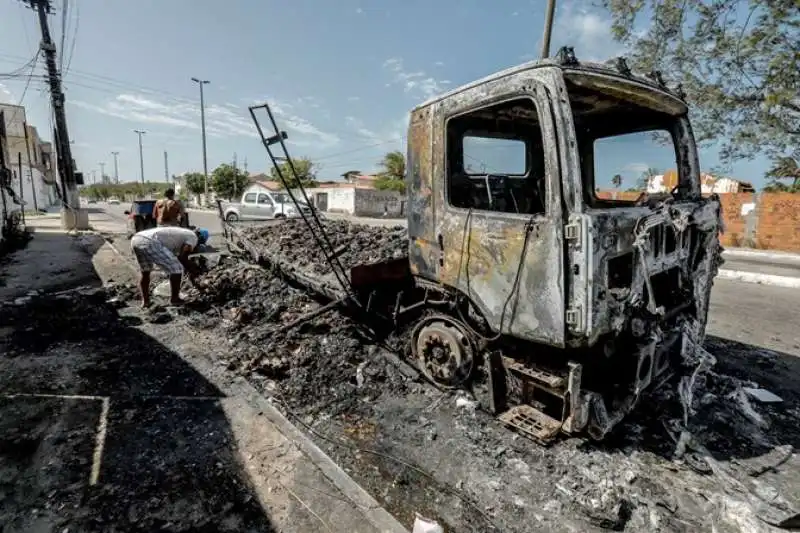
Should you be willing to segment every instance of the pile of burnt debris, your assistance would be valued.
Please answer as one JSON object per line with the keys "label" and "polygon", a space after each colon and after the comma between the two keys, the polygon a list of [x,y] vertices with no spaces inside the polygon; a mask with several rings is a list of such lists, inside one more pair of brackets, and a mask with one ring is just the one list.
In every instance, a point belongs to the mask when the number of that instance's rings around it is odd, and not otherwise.
{"label": "pile of burnt debris", "polygon": [[[375,263],[385,260],[403,257],[407,254],[407,231],[403,226],[390,227],[380,227],[355,224],[342,220],[323,220],[322,223],[334,253],[344,268],[350,268],[357,265]],[[275,225],[251,227],[245,230],[245,236],[255,244],[286,262],[317,274],[328,274],[331,269],[318,243],[310,233],[307,224],[302,219],[291,219]]]}
{"label": "pile of burnt debris", "polygon": [[[545,449],[505,428],[477,405],[470,393],[440,391],[426,384],[349,314],[282,278],[280,272],[231,256],[224,258],[198,279],[196,288],[186,289],[188,303],[182,312],[190,325],[221,337],[220,364],[247,378],[317,432],[381,454],[366,454],[322,441],[317,443],[401,520],[412,521],[415,510],[457,531],[716,531],[725,532],[774,531],[774,527],[786,527],[800,511],[799,481],[785,474],[800,467],[795,447],[800,445],[800,397],[789,362],[773,352],[746,348],[713,338],[707,341],[698,365],[639,402],[639,407],[601,443],[568,437]],[[401,228],[377,228],[325,221],[332,241],[341,248],[344,265],[395,257],[404,252],[406,232]],[[325,275],[325,261],[300,221],[247,231],[262,246]],[[124,291],[116,290],[116,298],[126,298]]]}

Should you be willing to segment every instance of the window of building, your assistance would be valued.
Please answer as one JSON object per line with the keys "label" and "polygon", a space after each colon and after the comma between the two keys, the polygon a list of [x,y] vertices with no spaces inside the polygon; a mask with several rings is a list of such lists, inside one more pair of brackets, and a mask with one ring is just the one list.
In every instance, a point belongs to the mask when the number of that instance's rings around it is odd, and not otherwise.
{"label": "window of building", "polygon": [[450,119],[447,124],[447,192],[450,205],[457,208],[524,214],[545,213],[545,196],[546,186],[543,143],[538,113],[534,102],[528,98],[520,98],[477,110]]}
{"label": "window of building", "polygon": [[247,203],[256,203],[257,194],[255,193],[247,193],[244,198],[244,202]]}

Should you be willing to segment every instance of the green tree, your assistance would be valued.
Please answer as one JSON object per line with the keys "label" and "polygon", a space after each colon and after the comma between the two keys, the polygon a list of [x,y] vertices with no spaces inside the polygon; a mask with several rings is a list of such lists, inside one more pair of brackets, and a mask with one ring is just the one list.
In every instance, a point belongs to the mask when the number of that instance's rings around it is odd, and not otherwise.
{"label": "green tree", "polygon": [[621,188],[623,180],[622,176],[619,174],[617,174],[613,176],[611,181],[613,186],[618,189]]}
{"label": "green tree", "polygon": [[[293,158],[292,163],[297,175],[292,172],[288,161],[280,164],[280,173],[287,182],[289,188],[295,188],[299,185],[306,187],[315,187],[318,183],[316,179],[316,164],[308,158],[303,157],[301,158]],[[274,167],[270,174],[273,180],[280,182],[278,173]]]}
{"label": "green tree", "polygon": [[[766,172],[765,177],[773,179],[767,187],[771,186],[775,189],[779,189],[783,186],[783,191],[790,192],[800,192],[800,166],[795,158],[784,156],[774,158],[771,168]],[[784,185],[781,180],[792,180],[791,185]]]}
{"label": "green tree", "polygon": [[374,184],[376,189],[399,192],[401,193],[405,192],[405,155],[400,151],[392,151],[384,155],[379,164],[382,169],[378,174],[378,178]]}
{"label": "green tree", "polygon": [[384,155],[379,164],[383,168],[379,175],[394,180],[404,181],[406,166],[404,154],[400,151],[393,151]]}
{"label": "green tree", "polygon": [[218,196],[229,200],[241,194],[248,184],[249,180],[248,174],[242,170],[237,168],[230,164],[220,164],[212,173],[210,179],[211,185]]}
{"label": "green tree", "polygon": [[191,194],[201,194],[205,192],[205,178],[204,174],[197,172],[190,172],[192,173],[187,173],[184,177],[186,188]]}
{"label": "green tree", "polygon": [[[796,158],[800,153],[800,59],[800,23],[797,0],[649,0],[600,0],[613,16],[612,30],[616,39],[631,49],[631,66],[645,73],[658,70],[682,85],[691,104],[693,125],[698,141],[723,141],[720,157],[725,164],[761,153],[772,156],[789,152]],[[650,20],[640,20],[649,15]]]}

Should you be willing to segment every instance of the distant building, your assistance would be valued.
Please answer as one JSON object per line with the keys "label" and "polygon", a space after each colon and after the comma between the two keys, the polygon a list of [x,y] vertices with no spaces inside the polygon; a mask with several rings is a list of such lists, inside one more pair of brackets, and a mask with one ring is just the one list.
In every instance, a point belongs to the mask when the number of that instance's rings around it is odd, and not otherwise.
{"label": "distant building", "polygon": [[[25,209],[31,210],[35,207],[42,208],[57,204],[58,198],[56,191],[56,155],[52,144],[41,139],[36,128],[27,124],[26,109],[22,106],[0,103],[0,113],[2,113],[7,137],[5,159],[12,172],[12,187],[15,193],[25,204]],[[22,184],[19,183],[22,175]]]}
{"label": "distant building", "polygon": [[[702,194],[710,194],[715,193],[719,194],[726,193],[755,192],[754,187],[750,183],[725,177],[721,178],[716,178],[708,173],[701,173],[700,177]],[[652,176],[648,181],[647,188],[647,193],[657,193],[670,192],[678,184],[678,176],[676,170],[670,170],[661,175]]]}

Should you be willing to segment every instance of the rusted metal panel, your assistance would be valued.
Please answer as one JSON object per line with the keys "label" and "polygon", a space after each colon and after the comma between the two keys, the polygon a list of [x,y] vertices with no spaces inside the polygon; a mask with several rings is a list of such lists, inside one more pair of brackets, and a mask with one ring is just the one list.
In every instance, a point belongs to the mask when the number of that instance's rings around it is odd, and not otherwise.
{"label": "rusted metal panel", "polygon": [[[562,257],[561,178],[556,154],[555,129],[545,89],[555,76],[546,69],[535,69],[473,87],[432,104],[431,160],[434,199],[433,210],[436,235],[429,256],[437,256],[438,281],[454,288],[469,296],[493,329],[525,339],[560,346],[564,344],[564,277]],[[528,97],[535,101],[539,112],[545,151],[547,214],[534,216],[453,208],[449,205],[446,184],[447,160],[446,123],[449,118],[474,110],[519,97]]]}
{"label": "rusted metal panel", "polygon": [[421,109],[412,112],[409,125],[407,165],[408,181],[408,213],[409,253],[410,269],[413,274],[435,280],[438,260],[435,250],[435,237],[434,224],[435,208],[433,196],[431,134],[431,109]]}

